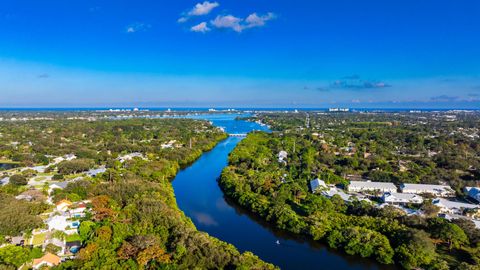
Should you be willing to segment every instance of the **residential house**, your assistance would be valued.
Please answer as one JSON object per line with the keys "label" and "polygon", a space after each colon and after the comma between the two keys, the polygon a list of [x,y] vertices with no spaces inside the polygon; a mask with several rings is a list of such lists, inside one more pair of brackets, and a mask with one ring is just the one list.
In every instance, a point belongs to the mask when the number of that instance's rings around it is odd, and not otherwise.
{"label": "residential house", "polygon": [[465,203],[461,202],[451,201],[443,198],[433,199],[432,204],[439,207],[441,212],[443,213],[458,214],[462,215],[464,212],[464,210],[475,209],[479,209],[480,205]]}
{"label": "residential house", "polygon": [[288,156],[288,153],[287,152],[282,150],[282,152],[281,150],[278,154],[278,161],[279,163],[283,163],[286,164],[286,160]]}
{"label": "residential house", "polygon": [[34,259],[33,262],[33,266],[32,264],[33,269],[40,269],[45,266],[50,267],[56,266],[60,264],[61,263],[61,259],[58,256],[51,253],[47,253],[42,257],[38,259]]}
{"label": "residential house", "polygon": [[14,199],[21,200],[29,201],[29,202],[33,200],[33,197],[29,195],[21,194],[18,195],[14,197],[16,198]]}
{"label": "residential house", "polygon": [[327,186],[324,181],[317,178],[311,181],[310,182],[310,187],[312,192],[314,192],[318,191],[318,190],[323,188],[323,189],[327,188]]}
{"label": "residential house", "polygon": [[102,173],[106,172],[106,168],[104,167],[99,167],[101,168],[93,169],[92,169],[86,172],[87,175],[91,177],[94,177],[99,174]]}
{"label": "residential house", "polygon": [[72,204],[73,203],[68,200],[62,200],[56,203],[56,208],[59,212],[60,211],[64,212],[68,210],[68,209]]}
{"label": "residential house", "polygon": [[77,218],[84,217],[85,215],[86,208],[86,204],[83,202],[78,203],[78,204],[70,206],[69,211],[68,209],[68,214],[70,214],[70,217],[73,218]]}
{"label": "residential house", "polygon": [[57,157],[53,159],[53,163],[56,164],[57,164],[63,161],[70,161],[77,158],[74,154],[70,154],[66,155],[62,157]]}
{"label": "residential house", "polygon": [[36,201],[44,201],[46,198],[42,191],[35,189],[32,188],[23,192],[15,197],[17,200]]}
{"label": "residential house", "polygon": [[25,242],[24,238],[22,237],[24,236],[14,236],[16,237],[11,237],[10,242],[13,245],[19,246],[23,246]]}
{"label": "residential house", "polygon": [[423,202],[423,198],[420,196],[415,194],[397,193],[388,193],[388,192],[383,194],[382,198],[381,198],[384,203],[393,204],[400,204],[400,205],[412,203],[410,204],[420,204]]}
{"label": "residential house", "polygon": [[330,189],[322,191],[322,195],[328,198],[330,198],[336,195],[337,195],[346,202],[351,202],[355,198],[361,201],[366,201],[370,202],[370,200],[364,196],[360,195],[353,195],[347,194],[342,190],[335,187],[331,187]]}
{"label": "residential house", "polygon": [[465,191],[467,194],[469,198],[473,199],[477,202],[480,203],[480,188],[476,187],[465,187]]}
{"label": "residential house", "polygon": [[178,148],[182,146],[181,144],[178,144],[176,140],[171,140],[167,142],[166,142],[162,144],[161,143],[161,148],[164,149],[172,148],[174,147]]}
{"label": "residential house", "polygon": [[55,215],[46,220],[46,224],[48,225],[48,230],[52,231],[56,230],[65,232],[67,234],[72,234],[76,233],[78,227],[79,227],[80,223],[81,222],[77,221],[68,220],[68,217],[64,215]]}
{"label": "residential house", "polygon": [[322,195],[326,196],[324,197],[330,198],[336,195],[339,195],[343,200],[347,202],[350,201],[350,197],[352,196],[345,193],[341,190],[337,188],[333,187],[328,190],[322,191]]}
{"label": "residential house", "polygon": [[0,186],[4,186],[8,184],[9,184],[9,177],[5,177],[1,179],[0,180]]}
{"label": "residential house", "polygon": [[397,192],[397,188],[393,183],[389,182],[383,182],[361,181],[350,181],[350,183],[348,186],[348,191],[351,192],[360,192],[369,191],[387,193],[385,192],[393,193]]}
{"label": "residential house", "polygon": [[401,185],[400,189],[401,189],[402,193],[421,194],[429,194],[433,195],[437,197],[450,197],[455,196],[455,192],[450,186],[444,185],[419,184],[411,184],[405,183]]}
{"label": "residential house", "polygon": [[119,157],[118,160],[122,163],[126,162],[124,161],[132,160],[133,158],[137,158],[144,159],[144,158],[143,154],[138,152],[134,152],[134,153],[127,154]]}
{"label": "residential house", "polygon": [[65,181],[61,182],[51,183],[49,186],[48,193],[50,194],[55,189],[63,189],[67,187],[68,183],[67,181]]}
{"label": "residential house", "polygon": [[46,168],[48,167],[44,165],[42,166],[28,167],[21,169],[22,172],[26,170],[32,170],[38,173],[44,173]]}

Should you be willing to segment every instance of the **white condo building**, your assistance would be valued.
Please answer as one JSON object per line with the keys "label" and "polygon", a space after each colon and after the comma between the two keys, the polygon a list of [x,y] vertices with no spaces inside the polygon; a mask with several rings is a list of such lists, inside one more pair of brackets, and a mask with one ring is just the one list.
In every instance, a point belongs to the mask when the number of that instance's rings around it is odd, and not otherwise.
{"label": "white condo building", "polygon": [[351,192],[373,191],[379,191],[384,193],[386,192],[393,193],[397,192],[397,188],[393,183],[389,182],[382,182],[360,181],[350,181],[350,183],[348,187],[348,191]]}
{"label": "white condo building", "polygon": [[400,186],[402,193],[419,194],[431,194],[438,197],[448,197],[455,196],[455,192],[450,186],[444,185],[419,184],[411,184],[405,183]]}

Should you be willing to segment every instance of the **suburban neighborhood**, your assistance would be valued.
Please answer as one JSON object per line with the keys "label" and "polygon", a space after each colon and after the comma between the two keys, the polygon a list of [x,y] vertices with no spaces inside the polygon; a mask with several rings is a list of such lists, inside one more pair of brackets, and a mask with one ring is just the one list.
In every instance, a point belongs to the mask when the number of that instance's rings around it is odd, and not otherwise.
{"label": "suburban neighborhood", "polygon": [[42,202],[48,205],[47,210],[39,215],[43,221],[43,225],[37,228],[19,235],[15,235],[5,236],[6,242],[0,246],[2,248],[9,245],[20,246],[30,246],[38,249],[43,252],[43,256],[27,263],[18,269],[41,269],[58,265],[63,261],[74,257],[82,245],[81,238],[79,234],[79,227],[86,216],[90,215],[91,202],[88,200],[75,200],[73,201],[68,198],[58,199],[57,193],[63,190],[70,184],[84,179],[93,177],[106,171],[105,167],[94,168],[78,173],[66,175],[61,179],[57,179],[57,165],[64,161],[71,161],[76,159],[76,155],[67,155],[59,157],[50,157],[52,162],[46,165],[33,167],[14,168],[3,171],[3,176],[0,182],[2,186],[9,184],[12,179],[30,172],[30,177],[25,177],[26,182],[24,187],[25,191],[15,197],[16,200],[22,200],[30,202]]}

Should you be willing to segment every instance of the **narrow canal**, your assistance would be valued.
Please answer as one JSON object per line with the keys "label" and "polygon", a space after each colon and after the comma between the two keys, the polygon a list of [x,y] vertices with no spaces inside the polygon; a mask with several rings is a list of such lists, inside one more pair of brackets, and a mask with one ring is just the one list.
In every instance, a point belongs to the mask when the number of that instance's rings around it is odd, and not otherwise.
{"label": "narrow canal", "polygon": [[[351,256],[329,249],[325,245],[280,231],[243,210],[224,196],[223,192],[219,187],[217,181],[223,169],[227,164],[228,155],[242,139],[237,137],[230,137],[220,143],[211,151],[206,153],[191,166],[181,171],[173,181],[173,185],[179,207],[193,220],[198,230],[207,232],[211,235],[234,245],[241,251],[251,251],[264,260],[279,266],[283,269],[357,269],[361,270],[392,269],[379,265],[373,261]],[[224,128],[227,133],[245,133],[255,130],[269,131],[266,127],[250,122],[235,120],[235,115],[218,115],[216,116],[200,116],[196,118],[212,121],[214,125]]]}

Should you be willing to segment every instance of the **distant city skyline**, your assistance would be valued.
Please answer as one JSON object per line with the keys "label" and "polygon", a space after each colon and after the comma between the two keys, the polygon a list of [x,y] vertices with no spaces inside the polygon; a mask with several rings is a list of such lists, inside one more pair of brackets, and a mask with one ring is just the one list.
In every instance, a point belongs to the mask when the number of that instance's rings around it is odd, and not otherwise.
{"label": "distant city skyline", "polygon": [[446,0],[404,1],[354,0],[324,1],[260,1],[246,0],[239,3],[233,0],[203,1],[116,1],[110,0],[66,1],[56,0],[45,2],[21,0],[5,0],[0,10],[0,108],[26,107],[246,107],[317,108],[340,107],[365,108],[427,108],[480,109],[480,2],[473,0],[454,2]]}

